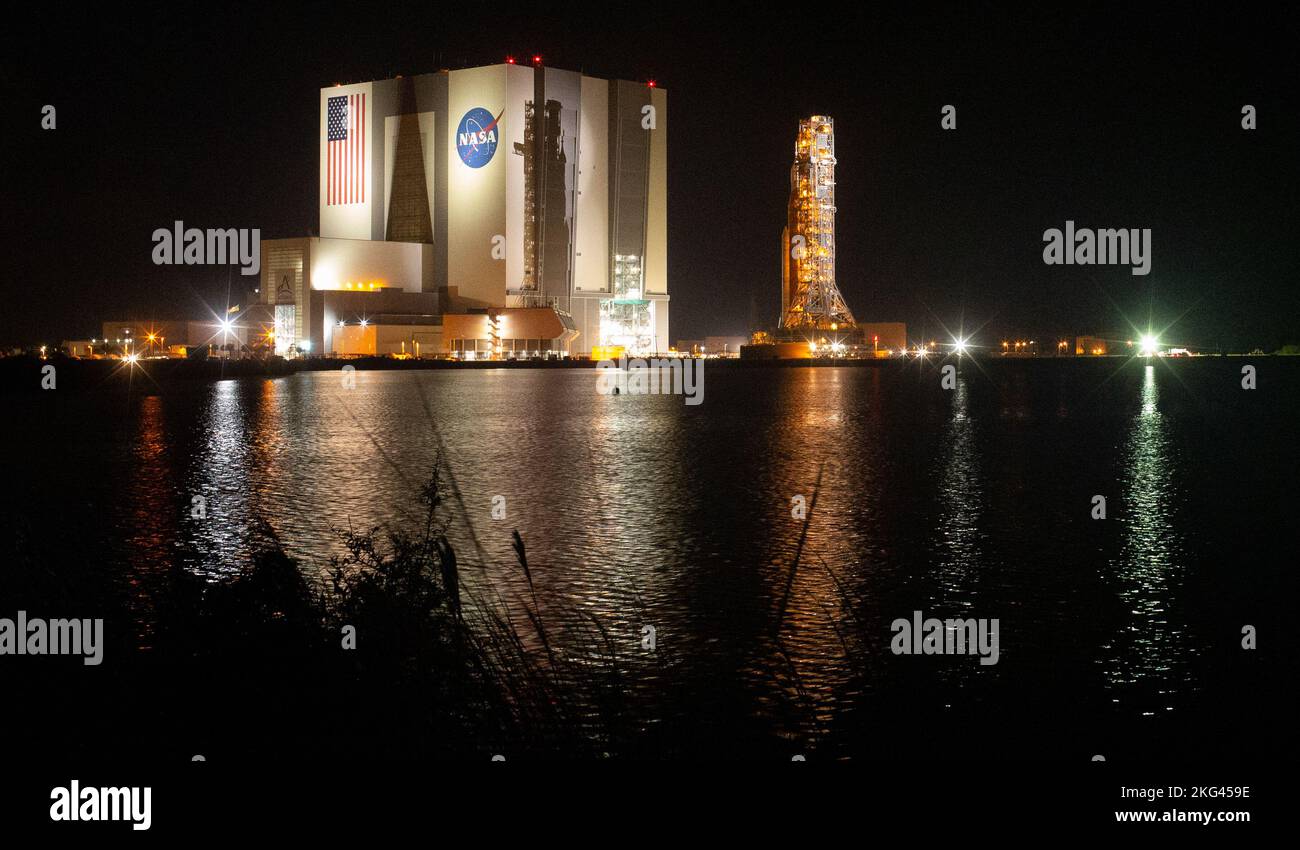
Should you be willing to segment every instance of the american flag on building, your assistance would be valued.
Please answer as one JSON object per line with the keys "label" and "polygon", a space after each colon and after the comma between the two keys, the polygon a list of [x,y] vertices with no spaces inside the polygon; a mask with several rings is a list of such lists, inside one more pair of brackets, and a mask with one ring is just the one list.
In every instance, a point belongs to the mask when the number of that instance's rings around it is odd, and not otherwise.
{"label": "american flag on building", "polygon": [[329,97],[327,103],[327,205],[345,205],[365,202],[365,149],[366,145],[365,122],[365,93]]}

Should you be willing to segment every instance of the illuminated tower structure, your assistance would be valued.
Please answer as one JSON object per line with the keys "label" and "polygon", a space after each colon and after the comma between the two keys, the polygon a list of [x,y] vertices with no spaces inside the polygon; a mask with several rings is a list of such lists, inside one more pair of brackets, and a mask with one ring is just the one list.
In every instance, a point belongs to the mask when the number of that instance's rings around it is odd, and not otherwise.
{"label": "illuminated tower structure", "polygon": [[782,330],[850,329],[857,324],[837,287],[835,279],[835,159],[833,120],[826,116],[813,116],[800,122],[795,161],[791,170],[791,185],[787,225],[783,232],[782,262]]}

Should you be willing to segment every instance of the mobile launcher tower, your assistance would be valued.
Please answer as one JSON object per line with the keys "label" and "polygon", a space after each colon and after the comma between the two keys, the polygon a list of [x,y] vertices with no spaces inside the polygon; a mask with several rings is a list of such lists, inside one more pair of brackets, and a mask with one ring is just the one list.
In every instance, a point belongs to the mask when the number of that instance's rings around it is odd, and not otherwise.
{"label": "mobile launcher tower", "polygon": [[833,120],[826,116],[813,116],[800,122],[791,175],[787,225],[783,231],[782,296],[781,336],[804,337],[824,331],[834,332],[847,343],[857,331],[857,324],[838,288],[835,279],[835,156]]}

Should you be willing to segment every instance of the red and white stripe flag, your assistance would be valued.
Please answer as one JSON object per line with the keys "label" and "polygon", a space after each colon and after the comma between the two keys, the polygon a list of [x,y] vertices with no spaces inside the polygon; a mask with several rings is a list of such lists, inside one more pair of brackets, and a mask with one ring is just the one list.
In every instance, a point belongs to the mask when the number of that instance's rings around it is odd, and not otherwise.
{"label": "red and white stripe flag", "polygon": [[366,145],[365,118],[366,106],[364,93],[327,98],[327,205],[345,205],[365,202],[366,175],[365,170],[365,151]]}

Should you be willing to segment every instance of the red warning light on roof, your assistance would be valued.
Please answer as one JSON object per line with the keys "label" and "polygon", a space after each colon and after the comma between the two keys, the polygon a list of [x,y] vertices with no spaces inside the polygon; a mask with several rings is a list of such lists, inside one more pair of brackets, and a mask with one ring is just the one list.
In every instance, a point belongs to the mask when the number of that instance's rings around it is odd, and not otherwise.
{"label": "red warning light on roof", "polygon": [[655,88],[656,86],[656,81],[652,79],[653,80],[649,80],[647,84],[649,88]]}
{"label": "red warning light on roof", "polygon": [[516,59],[512,56],[507,56],[505,61],[506,63],[512,65],[516,64]]}
{"label": "red warning light on roof", "polygon": [[533,64],[538,65],[542,64],[542,57],[539,55],[533,55]]}

